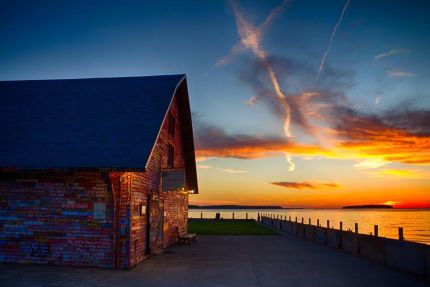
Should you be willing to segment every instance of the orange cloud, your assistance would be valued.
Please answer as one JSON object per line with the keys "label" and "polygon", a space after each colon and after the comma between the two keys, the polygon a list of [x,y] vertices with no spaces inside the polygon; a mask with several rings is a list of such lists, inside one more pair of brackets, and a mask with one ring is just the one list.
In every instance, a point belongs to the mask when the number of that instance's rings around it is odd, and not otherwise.
{"label": "orange cloud", "polygon": [[[333,104],[319,105],[311,104],[315,111],[315,115],[303,108],[300,109],[309,121],[302,120],[303,126],[308,126],[319,142],[307,144],[280,137],[269,136],[264,137],[241,134],[228,134],[223,130],[214,126],[201,123],[197,125],[197,132],[196,143],[198,156],[207,157],[231,157],[245,159],[260,158],[278,156],[282,153],[288,152],[293,156],[309,157],[316,156],[338,159],[355,159],[360,161],[354,166],[358,168],[378,168],[390,162],[395,162],[418,165],[430,165],[430,111],[410,110],[387,113],[379,116],[361,113],[345,106],[333,106]],[[306,100],[301,100],[301,105],[305,105],[306,101],[317,101],[323,100],[319,94],[306,94]],[[313,120],[318,120],[323,122],[330,123],[331,127],[316,126]]]}
{"label": "orange cloud", "polygon": [[430,178],[430,174],[422,172],[423,171],[412,169],[381,169],[383,170],[378,170],[372,173],[373,176],[378,177],[384,177],[388,176],[393,177],[399,177],[404,178],[417,179]]}
{"label": "orange cloud", "polygon": [[309,157],[316,156],[322,156],[327,158],[340,159],[352,159],[363,160],[355,165],[358,168],[377,168],[382,166],[389,162],[396,162],[409,164],[426,165],[430,165],[430,139],[426,137],[417,137],[405,135],[394,138],[387,134],[385,138],[370,140],[366,142],[346,141],[338,141],[335,146],[329,148],[325,148],[318,145],[307,145],[294,142],[279,138],[264,138],[245,136],[241,135],[235,136],[228,136],[218,139],[218,143],[206,144],[197,141],[197,148],[196,152],[199,157],[228,157],[244,159],[262,158],[278,156],[282,153],[288,152],[295,156]]}
{"label": "orange cloud", "polygon": [[276,185],[290,189],[319,189],[336,188],[340,187],[340,185],[336,183],[322,182],[270,182],[271,184]]}

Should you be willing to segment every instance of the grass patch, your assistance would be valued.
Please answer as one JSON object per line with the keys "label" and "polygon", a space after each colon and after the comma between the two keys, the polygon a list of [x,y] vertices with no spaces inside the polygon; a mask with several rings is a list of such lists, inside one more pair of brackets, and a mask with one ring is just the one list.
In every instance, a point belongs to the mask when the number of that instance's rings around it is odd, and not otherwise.
{"label": "grass patch", "polygon": [[188,221],[188,232],[203,235],[279,235],[272,230],[258,224],[252,220],[198,220],[192,219]]}

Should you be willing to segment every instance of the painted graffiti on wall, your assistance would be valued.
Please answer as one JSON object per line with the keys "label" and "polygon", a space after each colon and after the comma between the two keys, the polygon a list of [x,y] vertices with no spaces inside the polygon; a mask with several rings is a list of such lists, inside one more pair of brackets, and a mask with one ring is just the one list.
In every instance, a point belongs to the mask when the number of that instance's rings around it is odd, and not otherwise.
{"label": "painted graffiti on wall", "polygon": [[[7,174],[1,174],[0,187],[0,262],[35,263],[50,263],[62,265],[97,266],[110,268],[112,264],[112,217],[107,207],[112,205],[112,197],[99,173],[56,173],[43,172],[35,174],[23,173]],[[95,198],[99,201],[94,203]]]}

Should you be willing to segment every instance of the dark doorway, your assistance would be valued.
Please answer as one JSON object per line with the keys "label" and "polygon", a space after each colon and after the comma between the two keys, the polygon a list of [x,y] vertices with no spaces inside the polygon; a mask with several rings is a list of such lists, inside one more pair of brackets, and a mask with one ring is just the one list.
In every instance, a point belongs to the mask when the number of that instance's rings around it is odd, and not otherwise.
{"label": "dark doorway", "polygon": [[148,195],[147,212],[147,218],[146,245],[146,249],[148,253],[156,253],[163,248],[163,231],[164,213],[164,209],[163,202],[156,193]]}

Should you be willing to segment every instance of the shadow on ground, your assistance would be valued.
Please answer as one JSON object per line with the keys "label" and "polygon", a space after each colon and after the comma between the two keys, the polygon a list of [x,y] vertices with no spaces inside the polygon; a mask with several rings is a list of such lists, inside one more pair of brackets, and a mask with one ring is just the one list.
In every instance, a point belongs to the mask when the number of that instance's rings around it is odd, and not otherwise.
{"label": "shadow on ground", "polygon": [[428,286],[428,281],[407,273],[401,272],[358,257],[289,235],[281,236],[199,236],[197,244],[172,246],[163,254],[150,258],[130,271],[117,271],[89,268],[77,268],[46,266],[0,264],[0,286],[12,286],[143,286],[147,287],[154,286],[232,286],[236,287],[269,286],[327,286],[331,287],[378,286]]}

